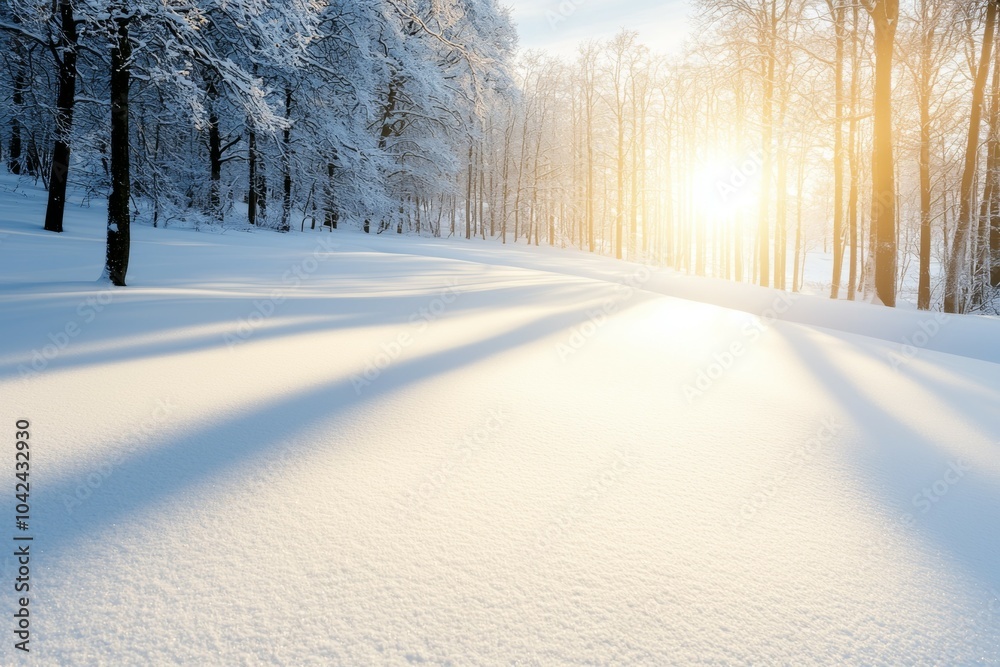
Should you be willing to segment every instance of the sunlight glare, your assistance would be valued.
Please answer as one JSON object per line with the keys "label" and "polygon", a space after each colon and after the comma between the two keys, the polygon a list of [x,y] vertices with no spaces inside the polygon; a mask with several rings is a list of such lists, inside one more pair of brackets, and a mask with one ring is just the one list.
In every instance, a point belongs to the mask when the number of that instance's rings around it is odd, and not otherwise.
{"label": "sunlight glare", "polygon": [[693,175],[693,187],[694,203],[700,213],[704,214],[709,220],[731,220],[739,210],[751,207],[757,199],[757,195],[760,167],[760,161],[756,155],[738,157],[721,153],[712,155],[700,163]]}

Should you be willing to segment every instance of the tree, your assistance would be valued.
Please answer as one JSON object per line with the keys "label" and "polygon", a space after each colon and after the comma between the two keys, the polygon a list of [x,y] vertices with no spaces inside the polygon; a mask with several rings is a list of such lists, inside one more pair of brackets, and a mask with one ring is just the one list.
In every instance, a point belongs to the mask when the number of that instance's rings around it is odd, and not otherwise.
{"label": "tree", "polygon": [[930,106],[933,93],[934,65],[934,45],[937,26],[942,13],[940,4],[931,0],[920,0],[920,21],[919,64],[916,69],[918,80],[917,90],[920,119],[920,152],[919,159],[920,181],[920,257],[918,299],[918,308],[929,311],[931,303],[931,275],[930,271],[932,235],[931,218],[932,214],[932,199],[930,167],[931,139],[931,119]]}
{"label": "tree", "polygon": [[58,68],[58,95],[56,103],[55,138],[49,182],[48,202],[46,212],[44,227],[47,231],[62,232],[68,174],[70,166],[71,139],[76,92],[78,46],[77,23],[74,14],[73,0],[59,0],[59,39],[52,49],[53,56]]}
{"label": "tree", "polygon": [[896,306],[896,271],[897,265],[895,164],[893,153],[892,90],[892,73],[895,38],[899,17],[899,0],[862,0],[864,6],[873,20],[875,32],[875,54],[874,111],[872,187],[875,239],[875,284],[876,296],[882,304],[891,307]]}
{"label": "tree", "polygon": [[831,17],[836,43],[834,81],[835,88],[834,147],[834,186],[833,262],[831,288],[831,299],[838,299],[841,285],[846,234],[844,228],[844,138],[843,134],[844,118],[844,83],[843,78],[846,35],[846,3],[842,0],[826,0]]}
{"label": "tree", "polygon": [[113,26],[111,56],[110,89],[111,105],[111,192],[108,199],[108,215],[106,257],[104,277],[117,287],[125,286],[130,254],[130,224],[131,220],[130,195],[131,187],[129,133],[129,91],[131,75],[132,44],[129,30],[132,16],[126,7],[119,5],[112,14],[111,21]]}
{"label": "tree", "polygon": [[997,1],[988,0],[981,50],[975,77],[969,128],[965,154],[965,162],[960,191],[959,213],[951,249],[951,255],[946,274],[944,309],[949,313],[965,312],[967,289],[967,259],[971,228],[979,145],[979,137],[984,101],[984,93],[990,66],[997,11]]}
{"label": "tree", "polygon": [[616,174],[617,174],[614,242],[615,256],[618,260],[623,258],[623,231],[626,212],[626,192],[625,188],[627,147],[627,117],[629,94],[639,57],[636,48],[637,32],[621,31],[609,44],[609,57],[607,65],[612,91],[605,101],[614,116],[616,131]]}

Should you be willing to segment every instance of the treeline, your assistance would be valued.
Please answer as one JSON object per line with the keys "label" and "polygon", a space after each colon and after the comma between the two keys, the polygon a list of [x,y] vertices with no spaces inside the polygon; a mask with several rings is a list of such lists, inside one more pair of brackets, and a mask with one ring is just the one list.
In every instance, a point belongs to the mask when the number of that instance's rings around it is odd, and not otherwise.
{"label": "treeline", "polygon": [[472,196],[469,218],[492,233],[495,223],[517,239],[544,240],[624,257],[647,259],[686,271],[790,289],[802,286],[807,252],[832,256],[830,296],[895,304],[900,290],[915,295],[921,309],[997,312],[1000,261],[1000,50],[996,46],[996,2],[919,0],[900,3],[887,0],[723,0],[699,3],[693,38],[679,55],[653,54],[628,30],[609,40],[584,44],[576,58],[554,58],[538,53],[525,54],[518,69],[520,97],[516,105],[489,115],[485,140],[474,149],[466,187]]}
{"label": "treeline", "polygon": [[[573,59],[528,52],[515,61],[516,36],[508,15],[494,0],[297,0],[85,1],[12,1],[0,8],[2,157],[12,172],[36,176],[51,190],[46,228],[58,230],[66,184],[110,194],[109,249],[135,216],[159,226],[186,219],[260,224],[284,230],[351,224],[373,232],[389,230],[561,245],[789,290],[803,286],[807,254],[830,256],[830,296],[896,304],[899,292],[913,293],[921,309],[997,312],[1000,281],[1000,54],[996,0],[700,0],[692,38],[678,54],[654,54],[626,30],[610,40],[585,43]],[[109,276],[119,276],[109,251]]]}
{"label": "treeline", "polygon": [[384,226],[400,222],[400,208],[420,197],[458,197],[456,183],[471,136],[475,136],[483,110],[512,89],[511,67],[516,37],[507,12],[494,0],[379,0],[361,3],[345,0],[57,0],[50,2],[7,0],[0,8],[0,119],[3,123],[0,157],[10,172],[40,179],[50,193],[44,228],[60,232],[67,185],[109,197],[107,279],[124,286],[128,263],[129,223],[138,216],[160,226],[182,219],[244,221],[288,231],[306,215],[310,223],[335,227],[344,218]]}

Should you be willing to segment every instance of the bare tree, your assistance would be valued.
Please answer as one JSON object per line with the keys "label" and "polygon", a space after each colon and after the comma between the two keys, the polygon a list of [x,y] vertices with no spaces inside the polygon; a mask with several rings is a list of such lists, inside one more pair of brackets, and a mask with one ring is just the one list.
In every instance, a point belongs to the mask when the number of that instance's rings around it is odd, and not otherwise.
{"label": "bare tree", "polygon": [[956,313],[965,311],[967,292],[967,266],[979,145],[979,137],[984,101],[984,93],[990,67],[997,10],[997,1],[988,0],[981,51],[976,72],[972,101],[972,108],[965,155],[965,162],[960,191],[959,214],[952,244],[950,260],[947,267],[944,306],[946,312]]}

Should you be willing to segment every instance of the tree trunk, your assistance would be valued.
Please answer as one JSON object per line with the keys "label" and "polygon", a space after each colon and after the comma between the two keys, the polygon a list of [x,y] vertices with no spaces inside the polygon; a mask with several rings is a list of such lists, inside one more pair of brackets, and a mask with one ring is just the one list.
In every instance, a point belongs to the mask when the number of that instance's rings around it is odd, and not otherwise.
{"label": "tree trunk", "polygon": [[764,78],[763,85],[762,145],[763,155],[759,217],[758,224],[758,260],[759,284],[764,287],[770,286],[769,265],[770,260],[769,253],[770,234],[769,213],[772,164],[773,108],[774,78],[776,66],[777,30],[777,9],[776,0],[772,0],[770,12],[768,53],[762,64]]}
{"label": "tree trunk", "polygon": [[951,256],[946,275],[945,297],[944,310],[949,313],[957,313],[964,310],[965,292],[964,278],[967,259],[967,249],[971,227],[972,203],[977,165],[979,138],[985,87],[991,60],[992,46],[997,7],[995,0],[989,0],[987,9],[981,55],[978,66],[973,93],[973,99],[968,140],[966,148],[965,163],[960,193],[959,214],[951,250]]}
{"label": "tree trunk", "polygon": [[638,155],[639,151],[638,138],[636,128],[638,124],[639,107],[638,100],[638,93],[636,89],[636,78],[633,74],[632,80],[631,127],[631,135],[630,142],[631,146],[630,169],[629,243],[628,248],[628,259],[633,261],[636,250],[638,234],[639,187],[639,164]]}
{"label": "tree trunk", "polygon": [[484,206],[485,184],[485,163],[483,150],[486,145],[481,140],[477,156],[477,160],[479,179],[479,184],[477,193],[478,201],[478,208],[477,219],[479,227],[479,235],[485,240],[485,223]]}
{"label": "tree trunk", "polygon": [[500,221],[502,245],[506,245],[507,239],[507,224],[509,212],[508,210],[509,194],[508,189],[509,179],[510,145],[514,127],[514,119],[512,116],[510,126],[505,129],[504,162],[501,183],[502,208],[501,223]]}
{"label": "tree trunk", "polygon": [[53,51],[59,69],[58,76],[59,84],[57,98],[55,126],[55,140],[50,174],[48,199],[44,227],[47,231],[62,232],[68,174],[70,165],[70,147],[75,99],[77,71],[77,31],[73,8],[72,0],[60,0],[59,8],[60,16],[60,29],[58,46]]}
{"label": "tree trunk", "polygon": [[286,232],[290,231],[291,202],[292,190],[291,161],[291,113],[293,101],[292,88],[286,85],[285,94],[285,119],[286,123],[283,135],[284,152],[283,159],[283,191],[281,231]]}
{"label": "tree trunk", "polygon": [[834,28],[836,35],[835,64],[835,125],[834,148],[834,213],[833,236],[833,272],[831,290],[831,299],[838,299],[842,275],[845,244],[843,194],[844,196],[844,166],[843,111],[844,103],[843,76],[845,44],[845,7],[842,0],[828,0],[833,18]]}
{"label": "tree trunk", "polygon": [[468,152],[466,194],[465,215],[465,239],[471,239],[472,193],[474,178],[473,146],[470,139]]}
{"label": "tree trunk", "polygon": [[848,299],[855,300],[858,286],[858,271],[860,263],[859,231],[859,189],[860,185],[859,160],[857,141],[857,129],[858,125],[857,110],[860,103],[860,78],[858,74],[860,68],[858,43],[859,9],[857,3],[853,7],[851,41],[852,59],[849,111],[850,117],[848,143],[849,176],[850,180],[848,199],[848,232],[850,240]]}
{"label": "tree trunk", "polygon": [[[743,282],[744,278],[744,214],[742,210],[736,210],[734,220],[734,277],[737,282]],[[737,81],[735,100],[736,117],[735,122],[735,131],[736,141],[739,146],[744,146],[746,132],[745,127],[745,115],[746,101],[743,85],[743,80],[741,76]],[[670,125],[668,125],[666,151],[667,171],[668,183],[670,178],[671,130]],[[671,207],[667,206],[668,216],[671,216]],[[667,192],[670,193],[670,185],[667,185]],[[668,229],[672,226],[668,221]]]}
{"label": "tree trunk", "polygon": [[615,219],[615,255],[616,259],[622,259],[623,255],[622,245],[623,241],[623,218],[625,214],[625,204],[624,200],[625,194],[624,176],[625,170],[625,147],[624,110],[619,106],[618,116],[617,167],[617,209]]}
{"label": "tree trunk", "polygon": [[259,192],[258,189],[258,169],[257,142],[255,130],[251,127],[249,131],[248,142],[248,165],[249,169],[248,180],[249,185],[248,200],[248,222],[252,225],[256,225]]}
{"label": "tree trunk", "polygon": [[[1000,90],[997,77],[1000,76],[1000,47],[995,46],[994,67],[996,68],[995,73],[990,126],[990,159],[991,165],[989,172],[988,215],[988,229],[984,230],[984,242],[987,246],[988,275],[983,276],[989,287],[1000,287]],[[1000,33],[1000,22],[998,22],[998,33]]]}
{"label": "tree trunk", "polygon": [[388,138],[393,134],[393,124],[391,121],[397,103],[398,89],[399,84],[397,80],[393,79],[389,86],[386,104],[383,110],[383,114],[379,137],[378,147],[381,151],[386,148]]}
{"label": "tree trunk", "polygon": [[592,90],[588,89],[586,132],[587,154],[587,185],[586,218],[588,251],[592,254],[595,250],[595,216],[594,207],[596,195],[594,181],[594,150],[593,111]]}
{"label": "tree trunk", "polygon": [[930,116],[930,100],[932,92],[932,82],[931,62],[934,33],[934,26],[927,25],[928,17],[928,0],[921,0],[922,36],[920,72],[920,81],[918,87],[918,99],[921,127],[920,138],[919,175],[921,196],[918,305],[919,310],[929,310],[931,303],[930,273],[932,230],[931,226],[932,202],[930,167],[930,143],[931,139]]}
{"label": "tree trunk", "polygon": [[975,291],[975,305],[980,306],[985,303],[990,285],[991,273],[990,230],[992,222],[998,214],[997,208],[1000,203],[1000,48],[994,48],[994,70],[992,75],[990,108],[988,125],[989,131],[987,146],[987,161],[985,185],[980,211],[977,250],[975,261],[974,283]]}
{"label": "tree trunk", "polygon": [[[788,151],[786,143],[784,126],[787,113],[788,96],[782,85],[780,109],[777,119],[778,134],[776,155],[777,159],[777,179],[776,186],[777,194],[775,224],[774,276],[773,277],[774,287],[782,290],[786,289],[787,275],[787,174]],[[784,78],[784,67],[782,74]]]}
{"label": "tree trunk", "polygon": [[796,225],[794,255],[793,282],[792,291],[798,293],[802,284],[802,272],[799,268],[804,261],[803,244],[803,207],[806,171],[806,160],[807,152],[802,150],[799,161],[797,177],[798,195],[796,199]]}
{"label": "tree trunk", "polygon": [[[26,54],[23,45],[16,34],[11,38],[11,48],[13,59],[12,94],[12,105],[11,130],[7,165],[10,173],[16,175],[21,174],[22,170],[21,158],[22,154],[22,129],[20,121],[20,115],[23,108],[25,91],[27,86],[26,61]],[[19,16],[15,13],[13,19],[14,24],[20,24]]]}
{"label": "tree trunk", "polygon": [[327,186],[325,210],[325,219],[324,224],[332,229],[336,229],[339,221],[339,214],[336,203],[335,176],[335,165],[332,161],[327,164]]}
{"label": "tree trunk", "polygon": [[110,165],[112,189],[108,201],[107,248],[104,276],[117,286],[124,286],[129,262],[130,238],[130,165],[129,142],[129,96],[131,55],[132,49],[129,33],[129,18],[118,18],[111,55],[110,91],[111,95],[111,128]]}
{"label": "tree trunk", "polygon": [[894,307],[896,302],[896,263],[897,259],[896,238],[896,201],[892,127],[892,63],[896,29],[899,15],[898,0],[877,0],[872,10],[875,32],[875,54],[874,131],[873,190],[875,218],[875,289],[877,298],[886,306]]}
{"label": "tree trunk", "polygon": [[496,147],[493,143],[494,133],[493,126],[491,117],[489,129],[489,133],[491,149],[489,171],[489,193],[490,201],[489,205],[490,213],[490,238],[496,237],[496,217],[497,207],[496,194],[497,194],[495,181],[496,173]]}
{"label": "tree trunk", "polygon": [[207,83],[208,111],[209,154],[210,164],[210,187],[208,207],[208,214],[217,221],[222,221],[221,182],[222,160],[222,139],[219,125],[220,121],[217,109],[217,92],[214,80]]}

